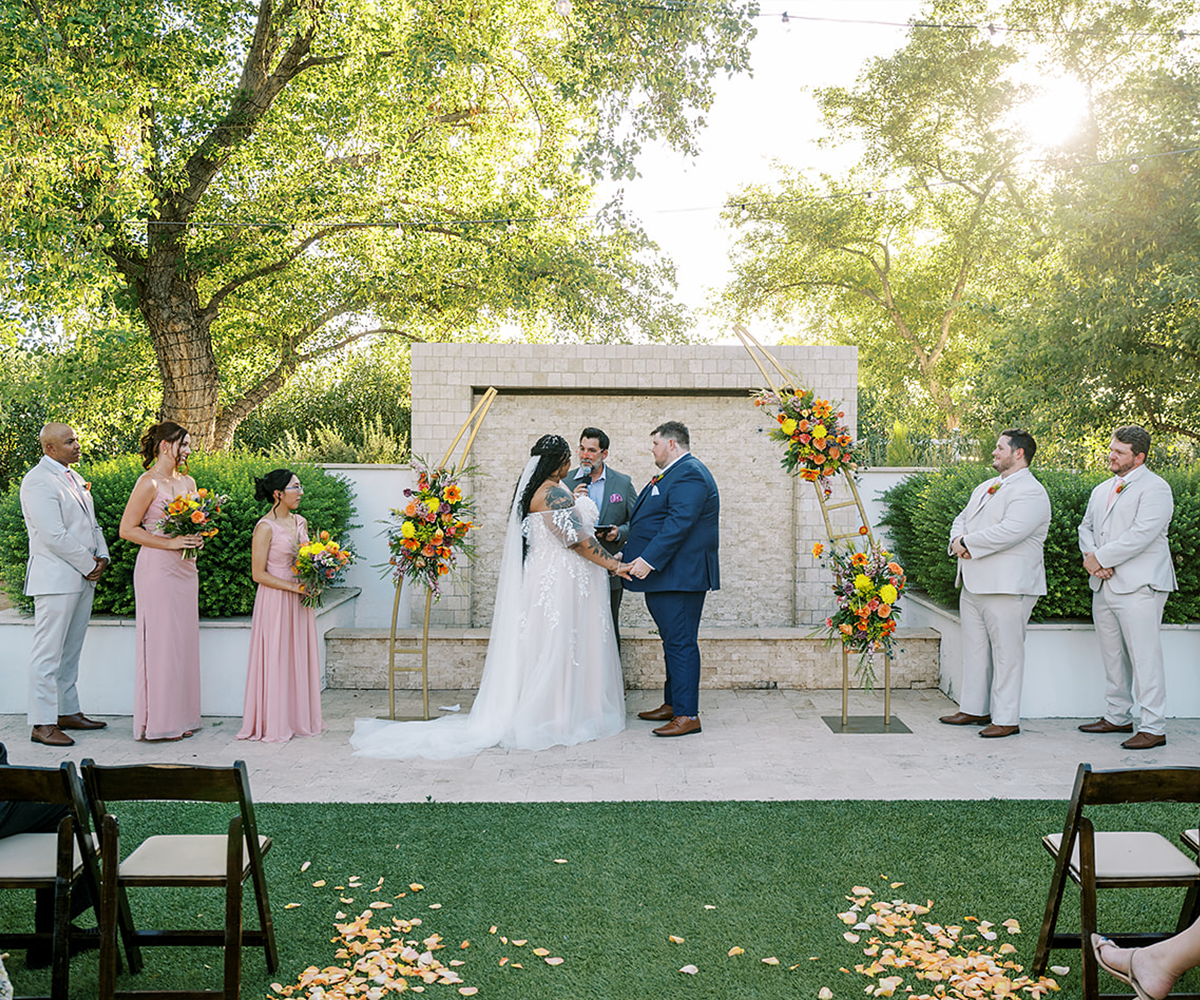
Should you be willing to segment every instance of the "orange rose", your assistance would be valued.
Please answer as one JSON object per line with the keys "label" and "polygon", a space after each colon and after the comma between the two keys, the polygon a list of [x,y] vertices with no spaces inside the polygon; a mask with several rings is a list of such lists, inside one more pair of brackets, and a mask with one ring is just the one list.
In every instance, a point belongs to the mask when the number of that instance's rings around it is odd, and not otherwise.
{"label": "orange rose", "polygon": [[405,507],[404,511],[405,515],[410,517],[416,514],[417,507],[415,502],[411,502]]}
{"label": "orange rose", "polygon": [[428,558],[432,558],[436,555],[436,551],[432,545],[426,543],[422,549],[422,555]]}
{"label": "orange rose", "polygon": [[823,464],[826,460],[826,455],[819,453],[812,455],[812,461],[818,465]]}
{"label": "orange rose", "polygon": [[890,615],[892,610],[891,606],[885,603],[878,606],[877,613],[880,618],[888,618]]}
{"label": "orange rose", "polygon": [[852,626],[848,624],[842,624],[838,626],[840,632],[844,635],[850,635],[853,630]]}
{"label": "orange rose", "polygon": [[200,524],[205,523],[206,519],[206,515],[202,511],[196,510],[190,514],[190,519],[193,523]]}

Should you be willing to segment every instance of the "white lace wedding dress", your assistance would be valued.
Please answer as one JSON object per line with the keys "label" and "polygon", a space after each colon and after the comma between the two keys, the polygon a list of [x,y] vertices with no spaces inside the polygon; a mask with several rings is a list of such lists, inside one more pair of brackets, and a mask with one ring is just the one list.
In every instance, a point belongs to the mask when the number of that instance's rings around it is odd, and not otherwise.
{"label": "white lace wedding dress", "polygon": [[[471,755],[489,747],[536,750],[556,745],[571,745],[621,732],[625,722],[623,681],[611,618],[608,572],[567,548],[592,533],[597,517],[597,506],[584,494],[571,509],[532,513],[521,522],[514,501],[501,567],[487,657],[478,695],[469,714],[415,722],[358,719],[351,740],[356,755],[385,758],[423,757],[441,759]],[[528,464],[516,494],[519,499],[537,461]],[[522,566],[522,536],[529,544]]]}

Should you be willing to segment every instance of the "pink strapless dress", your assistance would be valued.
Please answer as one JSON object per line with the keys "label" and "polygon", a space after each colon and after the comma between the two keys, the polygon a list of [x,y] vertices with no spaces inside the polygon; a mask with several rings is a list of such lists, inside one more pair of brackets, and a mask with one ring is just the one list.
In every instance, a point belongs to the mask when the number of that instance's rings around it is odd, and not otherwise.
{"label": "pink strapless dress", "polygon": [[[136,617],[134,716],[134,739],[172,739],[200,728],[200,665],[197,561],[181,559],[180,551],[141,546],[136,560],[134,578]],[[173,496],[159,492],[148,508],[141,525],[146,531],[164,537],[155,527]]]}
{"label": "pink strapless dress", "polygon": [[[303,606],[300,595],[259,584],[253,612],[243,723],[236,738],[278,742],[288,741],[292,736],[310,736],[319,734],[323,728],[320,698],[320,660],[314,610]],[[293,578],[293,568],[299,547],[309,541],[306,521],[296,514],[297,531],[295,535],[268,519],[261,519],[272,531],[266,566],[268,574],[287,580]]]}

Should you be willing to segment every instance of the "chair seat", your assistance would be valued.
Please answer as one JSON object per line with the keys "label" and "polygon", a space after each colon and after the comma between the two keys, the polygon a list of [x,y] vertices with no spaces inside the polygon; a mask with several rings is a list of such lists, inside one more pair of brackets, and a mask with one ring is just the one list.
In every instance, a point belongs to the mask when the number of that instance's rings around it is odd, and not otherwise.
{"label": "chair seat", "polygon": [[[1200,877],[1200,866],[1159,833],[1139,831],[1135,832],[1095,832],[1096,878],[1098,884],[1108,880],[1153,879],[1186,879]],[[1077,881],[1080,877],[1079,844],[1077,839],[1070,860],[1070,876]],[[1059,851],[1062,839],[1061,832],[1044,836],[1043,841],[1056,857]]]}
{"label": "chair seat", "polygon": [[[152,879],[156,885],[177,879],[182,885],[197,881],[223,882],[226,872],[227,837],[223,835],[156,835],[146,839],[120,865],[120,879],[131,884],[141,879]],[[270,837],[261,834],[258,839],[261,854],[270,848]],[[243,842],[243,879],[249,873],[249,863]]]}
{"label": "chair seat", "polygon": [[1181,836],[1186,846],[1194,852],[1200,853],[1200,828],[1194,828],[1183,831]]}
{"label": "chair seat", "polygon": [[[11,887],[34,883],[51,884],[55,881],[57,868],[57,833],[23,833],[0,839],[0,885]],[[78,875],[83,865],[77,842],[73,849],[73,877]],[[90,834],[92,843],[98,847],[98,842],[94,834]]]}

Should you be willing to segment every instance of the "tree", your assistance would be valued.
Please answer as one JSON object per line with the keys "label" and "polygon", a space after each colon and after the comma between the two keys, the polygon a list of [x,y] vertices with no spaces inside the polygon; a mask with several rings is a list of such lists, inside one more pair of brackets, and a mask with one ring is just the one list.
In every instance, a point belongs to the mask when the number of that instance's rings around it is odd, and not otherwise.
{"label": "tree", "polygon": [[7,168],[0,178],[0,249],[5,297],[31,322],[53,317],[59,336],[99,326],[125,336],[149,335],[162,385],[161,415],[180,421],[211,448],[228,445],[239,422],[303,364],[370,334],[417,339],[445,338],[516,322],[592,339],[683,336],[685,319],[670,297],[673,275],[640,232],[613,210],[592,221],[589,175],[630,173],[640,140],[659,134],[685,150],[701,124],[713,74],[745,68],[749,10],[688,4],[630,5],[579,2],[565,15],[550,2],[399,0],[143,0],[0,0],[0,70]]}

